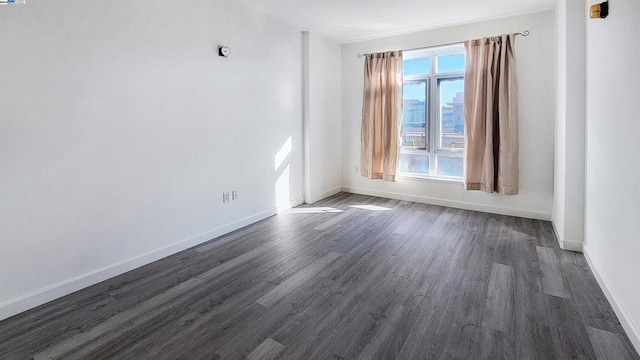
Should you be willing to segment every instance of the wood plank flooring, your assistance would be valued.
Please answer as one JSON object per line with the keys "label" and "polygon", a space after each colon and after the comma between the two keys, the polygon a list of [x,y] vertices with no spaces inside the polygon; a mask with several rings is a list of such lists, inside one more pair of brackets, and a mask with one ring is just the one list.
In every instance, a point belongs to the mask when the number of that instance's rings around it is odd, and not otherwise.
{"label": "wood plank flooring", "polygon": [[0,359],[482,359],[639,359],[581,254],[559,250],[549,222],[489,214],[395,200],[342,193],[311,205],[304,205],[0,322]]}

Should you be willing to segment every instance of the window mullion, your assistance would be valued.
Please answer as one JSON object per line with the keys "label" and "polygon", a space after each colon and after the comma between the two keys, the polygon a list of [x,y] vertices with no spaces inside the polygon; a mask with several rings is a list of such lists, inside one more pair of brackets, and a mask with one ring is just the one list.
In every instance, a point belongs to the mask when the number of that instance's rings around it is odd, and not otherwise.
{"label": "window mullion", "polygon": [[431,67],[430,76],[429,99],[430,106],[429,107],[429,158],[429,174],[432,176],[437,176],[436,156],[435,155],[437,147],[437,138],[436,134],[437,128],[437,99],[436,95],[437,89],[437,79],[435,75],[437,56],[432,54],[430,63]]}
{"label": "window mullion", "polygon": [[425,122],[426,120],[425,129],[425,136],[426,144],[425,151],[429,154],[431,146],[430,131],[431,133],[430,126],[430,116],[431,100],[429,96],[431,91],[431,84],[429,76],[424,78],[426,84],[425,89],[425,113]]}

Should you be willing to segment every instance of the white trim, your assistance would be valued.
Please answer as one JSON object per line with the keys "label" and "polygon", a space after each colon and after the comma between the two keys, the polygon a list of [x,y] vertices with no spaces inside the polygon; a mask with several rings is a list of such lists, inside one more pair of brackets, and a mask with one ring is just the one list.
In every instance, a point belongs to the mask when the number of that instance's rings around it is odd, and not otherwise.
{"label": "white trim", "polygon": [[276,214],[276,209],[272,208],[212,230],[178,242],[104,267],[63,281],[24,295],[11,299],[0,304],[0,320],[5,319],[82,289],[150,263],[200,244],[269,217]]}
{"label": "white trim", "polygon": [[292,208],[303,204],[304,202],[303,196],[299,198],[295,199],[290,202],[290,204]]}
{"label": "white trim", "polygon": [[305,198],[305,203],[310,204],[314,203],[318,201],[326,198],[336,194],[342,191],[342,188],[343,187],[339,186],[324,192],[317,195],[310,195]]}
{"label": "white trim", "polygon": [[311,177],[311,162],[310,155],[311,151],[310,146],[311,142],[310,137],[311,122],[310,107],[310,35],[308,31],[303,31],[302,34],[302,140],[303,144],[302,149],[303,187],[303,191],[304,197],[310,197]]}
{"label": "white trim", "polygon": [[588,264],[597,281],[611,305],[627,335],[638,353],[640,353],[640,332],[633,322],[628,314],[625,310],[621,302],[604,276],[602,270],[592,258],[591,258],[589,249],[586,243],[583,246],[583,253]]}
{"label": "white trim", "polygon": [[575,240],[568,239],[564,239],[561,241],[559,241],[559,244],[562,249],[577,252],[583,252],[583,242]]}
{"label": "white trim", "polygon": [[552,215],[551,223],[559,245],[561,249],[566,250],[578,252],[583,252],[583,242],[578,240],[567,239],[563,237],[558,230],[556,226],[554,217]]}
{"label": "white trim", "polygon": [[462,178],[442,177],[436,177],[422,176],[415,174],[407,173],[403,173],[399,172],[397,175],[397,180],[411,180],[424,181],[428,182],[430,181],[443,183],[447,183],[457,185],[464,187],[464,182]]}
{"label": "white trim", "polygon": [[351,193],[388,198],[431,204],[469,210],[521,217],[549,221],[551,220],[551,214],[542,212],[502,207],[452,200],[400,193],[365,189],[347,186],[343,186],[342,191]]}
{"label": "white trim", "polygon": [[300,205],[304,203],[304,201],[303,197],[302,197],[292,200],[287,203],[279,205],[277,205],[276,209],[276,213],[279,213]]}

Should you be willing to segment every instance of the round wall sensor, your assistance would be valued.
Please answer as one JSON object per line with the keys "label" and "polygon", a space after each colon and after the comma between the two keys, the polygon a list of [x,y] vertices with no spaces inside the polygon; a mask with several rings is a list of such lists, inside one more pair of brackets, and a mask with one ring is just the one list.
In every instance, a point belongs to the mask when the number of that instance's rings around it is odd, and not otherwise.
{"label": "round wall sensor", "polygon": [[219,56],[226,57],[228,57],[230,53],[230,48],[227,46],[223,46],[219,45],[218,48],[219,52]]}

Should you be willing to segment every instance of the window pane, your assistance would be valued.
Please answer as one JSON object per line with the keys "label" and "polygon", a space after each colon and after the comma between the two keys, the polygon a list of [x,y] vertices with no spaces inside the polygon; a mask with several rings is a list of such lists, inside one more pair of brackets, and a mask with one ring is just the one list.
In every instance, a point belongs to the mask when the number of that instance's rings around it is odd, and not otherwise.
{"label": "window pane", "polygon": [[463,149],[464,145],[464,81],[462,78],[440,79],[438,85],[439,89],[440,129],[440,148],[452,150]]}
{"label": "window pane", "polygon": [[453,54],[451,55],[441,55],[437,56],[437,73],[450,72],[455,72],[464,71],[465,67],[465,54]]}
{"label": "window pane", "polygon": [[417,154],[401,154],[399,162],[399,172],[404,173],[411,173],[423,175],[429,175],[429,155]]}
{"label": "window pane", "polygon": [[408,59],[403,61],[403,73],[405,76],[410,75],[416,75],[429,74],[431,65],[430,57],[425,57],[421,58]]}
{"label": "window pane", "polygon": [[427,106],[426,95],[427,81],[409,82],[403,84],[403,112],[402,131],[401,135],[403,140],[402,147],[413,149],[426,149],[428,144],[426,133],[427,126],[426,115],[426,110]]}
{"label": "window pane", "polygon": [[463,157],[437,156],[437,171],[438,175],[442,176],[463,177]]}

